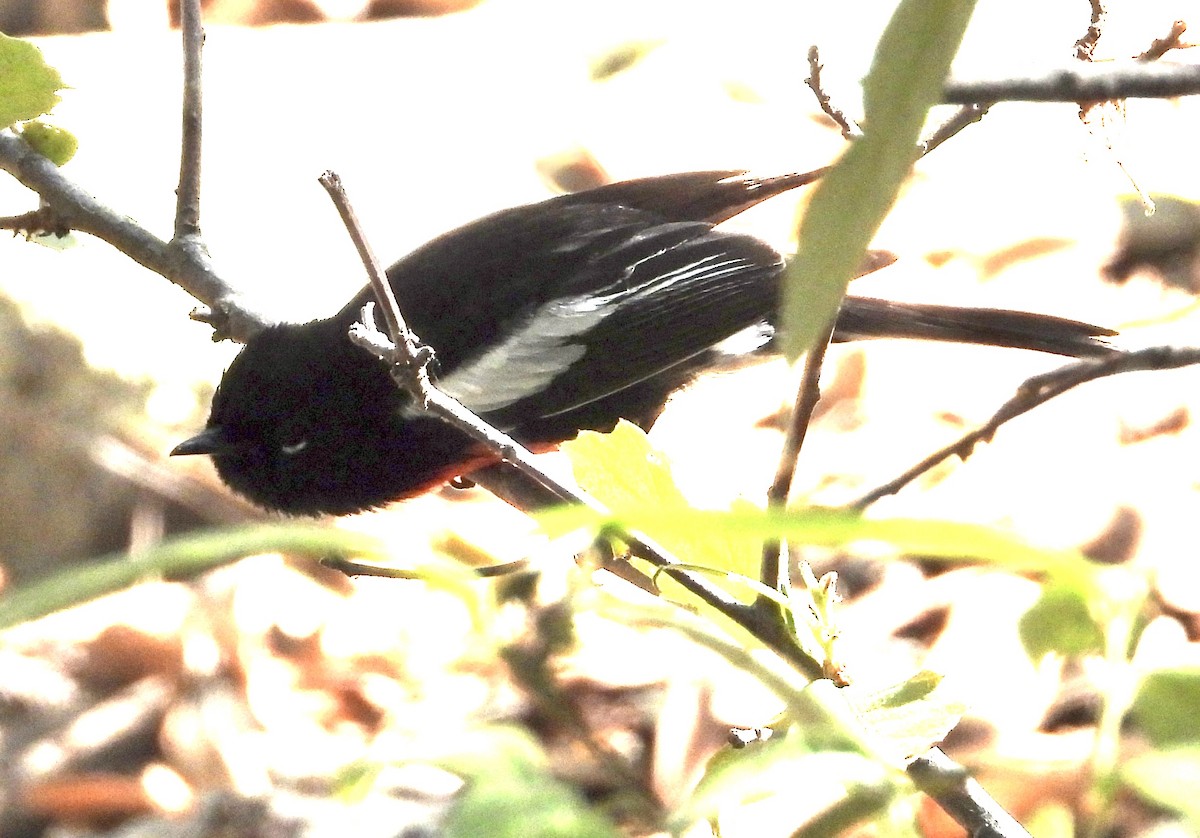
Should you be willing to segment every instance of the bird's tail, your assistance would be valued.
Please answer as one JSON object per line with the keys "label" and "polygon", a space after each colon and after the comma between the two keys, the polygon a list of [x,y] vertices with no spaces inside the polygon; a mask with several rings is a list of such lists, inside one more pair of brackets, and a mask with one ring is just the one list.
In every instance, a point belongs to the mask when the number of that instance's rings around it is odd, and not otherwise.
{"label": "bird's tail", "polygon": [[1008,310],[904,303],[865,297],[847,297],[839,314],[834,335],[835,342],[874,338],[901,338],[945,341],[1016,348],[1080,358],[1105,356],[1118,351],[1101,339],[1117,334],[1111,330],[1086,323],[1047,315]]}

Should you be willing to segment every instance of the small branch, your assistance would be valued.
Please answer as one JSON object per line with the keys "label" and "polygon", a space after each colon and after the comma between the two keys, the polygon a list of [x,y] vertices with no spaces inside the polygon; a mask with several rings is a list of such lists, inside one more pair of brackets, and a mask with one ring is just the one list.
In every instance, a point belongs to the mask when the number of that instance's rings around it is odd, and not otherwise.
{"label": "small branch", "polygon": [[43,206],[36,210],[17,215],[0,218],[0,229],[13,231],[14,236],[24,234],[27,238],[44,235],[54,235],[59,238],[63,238],[70,233],[70,228],[50,209]]}
{"label": "small branch", "polygon": [[[849,141],[863,137],[864,130],[840,108],[835,105],[823,86],[821,79],[823,67],[819,59],[819,47],[814,45],[808,49],[807,58],[809,69],[809,75],[804,82],[812,91],[821,110],[837,124],[844,138]],[[961,107],[959,111],[934,130],[930,136],[918,143],[919,156],[924,156],[971,124],[979,121],[988,112],[989,103],[971,103]]]}
{"label": "small branch", "polygon": [[364,234],[348,198],[340,177],[332,171],[327,171],[317,178],[330,196],[363,262],[376,298],[379,303],[394,351],[375,342],[378,331],[372,335],[374,323],[369,308],[363,307],[363,330],[352,330],[350,337],[356,343],[391,363],[393,378],[403,373],[405,380],[399,385],[422,405],[428,407],[433,389],[428,372],[428,365],[432,358],[431,350],[421,346],[417,337],[408,327],[387,277]]}
{"label": "small branch", "polygon": [[918,143],[918,152],[921,157],[925,156],[972,124],[979,122],[988,112],[993,103],[975,103],[962,106],[950,117],[943,122],[924,139]]}
{"label": "small branch", "polygon": [[1143,62],[1156,61],[1161,58],[1170,50],[1182,47],[1180,40],[1182,36],[1187,30],[1185,21],[1177,20],[1172,25],[1167,35],[1163,38],[1154,40],[1149,48],[1137,56],[1135,60]]}
{"label": "small branch", "polygon": [[843,137],[847,140],[853,140],[863,136],[863,129],[841,109],[834,105],[830,96],[825,92],[821,80],[821,73],[824,67],[820,62],[818,45],[811,45],[806,56],[809,67],[809,76],[805,79],[805,83],[812,91],[822,111],[834,121],[840,129]]}
{"label": "small branch", "polygon": [[1017,393],[1004,404],[987,423],[927,457],[896,478],[869,492],[851,504],[850,508],[861,510],[882,498],[895,493],[929,470],[953,456],[966,460],[978,443],[989,441],[1003,424],[1082,384],[1112,375],[1140,371],[1171,369],[1200,364],[1200,348],[1151,347],[1147,349],[1117,354],[1107,358],[1080,361],[1051,372],[1028,379],[1018,388]]}
{"label": "small branch", "polygon": [[53,231],[74,230],[94,235],[138,263],[174,283],[206,306],[193,310],[192,318],[212,325],[215,340],[230,339],[244,343],[272,320],[248,306],[238,291],[213,271],[206,249],[199,237],[199,200],[201,113],[200,55],[204,35],[200,25],[200,0],[183,0],[181,8],[184,52],[183,133],[174,238],[166,243],[127,217],[107,207],[62,174],[61,170],[10,132],[0,132],[0,167],[41,197],[43,217],[53,218]]}
{"label": "small branch", "polygon": [[1090,0],[1091,12],[1089,26],[1084,36],[1075,43],[1075,57],[1079,60],[1085,62],[1092,62],[1095,50],[1102,33],[1102,29],[1107,13],[1101,0]]}
{"label": "small branch", "polygon": [[1136,62],[1130,61],[1099,64],[1079,64],[1035,76],[995,80],[948,80],[941,101],[950,104],[963,104],[1008,101],[1057,102],[1071,103],[1129,98],[1164,98],[1200,94],[1200,65]]}
{"label": "small branch", "polygon": [[180,0],[181,28],[184,58],[184,74],[180,173],[178,186],[174,236],[176,240],[198,240],[200,233],[200,188],[202,121],[201,55],[205,37],[202,25],[200,0]]}
{"label": "small branch", "polygon": [[[767,507],[781,508],[786,506],[797,468],[798,459],[815,409],[820,397],[819,379],[827,347],[832,336],[833,324],[829,325],[825,333],[812,347],[806,356],[804,371],[791,414],[773,482],[767,492]],[[772,541],[764,544],[760,577],[761,582],[775,590],[784,590],[781,586],[787,583],[789,577],[786,565],[786,543]]]}
{"label": "small branch", "polygon": [[1029,833],[1006,811],[995,802],[981,785],[963,768],[936,747],[910,763],[907,772],[918,788],[935,800],[944,811],[960,825],[970,830],[971,838],[1029,838]]}
{"label": "small branch", "polygon": [[164,242],[129,218],[101,204],[89,193],[65,177],[59,168],[11,133],[0,132],[0,167],[37,194],[64,226],[96,236],[150,270],[166,278],[206,305],[208,309],[196,317],[215,326],[214,339],[231,338],[243,343],[271,320],[250,308],[233,286],[214,272],[206,256],[180,244]]}

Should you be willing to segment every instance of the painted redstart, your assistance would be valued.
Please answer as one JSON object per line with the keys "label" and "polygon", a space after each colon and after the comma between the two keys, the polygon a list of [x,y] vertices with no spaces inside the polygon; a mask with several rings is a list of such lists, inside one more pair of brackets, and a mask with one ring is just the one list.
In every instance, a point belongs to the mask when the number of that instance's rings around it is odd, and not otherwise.
{"label": "painted redstart", "polygon": [[[708,171],[620,182],[494,213],[429,241],[386,271],[405,317],[419,339],[436,352],[433,371],[437,385],[493,424],[524,443],[544,448],[572,437],[581,429],[609,430],[621,417],[648,426],[673,391],[733,351],[768,351],[784,259],[774,248],[751,236],[714,228],[752,205],[813,179],[800,173],[759,179],[737,171]],[[222,377],[205,430],[173,449],[172,454],[209,454],[226,484],[260,506],[293,514],[349,514],[422,492],[495,461],[497,457],[439,419],[420,415],[392,382],[383,364],[347,339],[348,329],[372,295],[367,287],[330,319],[268,327],[249,341]],[[1115,333],[1086,323],[1026,312],[899,303],[847,296],[837,322],[835,339],[898,337],[1005,346],[1078,357],[1099,356],[1114,351],[1098,338]]]}

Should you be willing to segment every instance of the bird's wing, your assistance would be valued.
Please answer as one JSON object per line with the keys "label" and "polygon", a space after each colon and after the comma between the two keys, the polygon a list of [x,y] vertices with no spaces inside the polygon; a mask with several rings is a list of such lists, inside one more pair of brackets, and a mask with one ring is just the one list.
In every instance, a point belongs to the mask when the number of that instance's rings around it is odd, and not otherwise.
{"label": "bird's wing", "polygon": [[[501,426],[513,427],[567,412],[617,394],[685,362],[731,336],[761,322],[773,310],[782,258],[774,249],[752,237],[718,231],[703,223],[688,222],[628,228],[617,235],[610,232],[587,243],[586,258],[556,286],[556,295],[528,311],[497,340],[441,377],[438,385],[477,412],[492,415]],[[611,403],[618,419],[621,399],[614,396]]]}

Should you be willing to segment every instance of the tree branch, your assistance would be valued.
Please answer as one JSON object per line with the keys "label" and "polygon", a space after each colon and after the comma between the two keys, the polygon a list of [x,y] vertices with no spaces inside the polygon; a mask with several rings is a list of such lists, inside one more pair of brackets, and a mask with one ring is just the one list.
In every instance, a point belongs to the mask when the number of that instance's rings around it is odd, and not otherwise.
{"label": "tree branch", "polygon": [[1089,62],[1093,60],[1094,53],[1102,34],[1107,12],[1100,0],[1089,0],[1091,9],[1090,21],[1087,31],[1075,44],[1075,57],[1080,61]]}
{"label": "tree branch", "polygon": [[96,236],[150,270],[166,278],[206,305],[209,310],[196,316],[215,327],[214,339],[230,338],[243,342],[271,321],[248,306],[239,292],[213,270],[206,256],[176,242],[165,242],[131,219],[98,202],[93,196],[63,175],[60,169],[13,134],[0,131],[0,167],[37,194],[66,227]]}
{"label": "tree branch", "polygon": [[1173,22],[1167,34],[1162,38],[1154,40],[1148,48],[1135,58],[1139,61],[1155,61],[1161,58],[1170,50],[1182,47],[1180,39],[1187,30],[1187,24],[1183,21],[1178,20]]}
{"label": "tree branch", "polygon": [[[768,507],[781,508],[786,506],[797,468],[799,456],[815,409],[820,397],[819,379],[827,348],[832,336],[833,326],[832,322],[824,334],[806,355],[803,375],[790,416],[774,479],[766,494]],[[775,590],[780,590],[789,580],[786,542],[771,541],[764,544],[760,574],[760,582]]]}
{"label": "tree branch", "polygon": [[184,58],[184,71],[180,174],[178,187],[174,235],[176,241],[193,240],[200,246],[200,188],[202,124],[202,90],[201,67],[202,50],[205,37],[202,26],[200,0],[180,0],[181,30]]}
{"label": "tree branch", "polygon": [[812,92],[820,108],[839,128],[845,140],[854,140],[863,135],[863,130],[856,122],[847,115],[845,111],[836,105],[824,88],[821,77],[824,68],[820,61],[819,46],[811,45],[807,53],[807,61],[809,68],[809,75],[805,78],[805,83]]}
{"label": "tree branch", "polygon": [[882,498],[895,493],[929,470],[953,456],[965,460],[980,442],[990,441],[1003,424],[1082,384],[1105,377],[1129,372],[1170,369],[1200,364],[1200,348],[1177,348],[1164,346],[1117,354],[1105,358],[1080,361],[1029,379],[1018,388],[1017,393],[1001,406],[987,423],[930,455],[894,479],[867,493],[848,506],[860,511]]}
{"label": "tree branch", "polygon": [[978,781],[974,780],[966,769],[935,748],[910,763],[907,772],[917,787],[936,801],[953,820],[968,830],[971,838],[1013,838],[1017,836],[1029,837],[1029,833],[1005,810],[994,801]]}
{"label": "tree branch", "polygon": [[1200,94],[1200,64],[1154,63],[1129,61],[1098,64],[1081,63],[1032,76],[1003,79],[968,80],[949,80],[945,86],[941,101],[948,104],[992,103],[1002,101],[1056,102],[1071,103],[1131,98],[1165,98]]}

